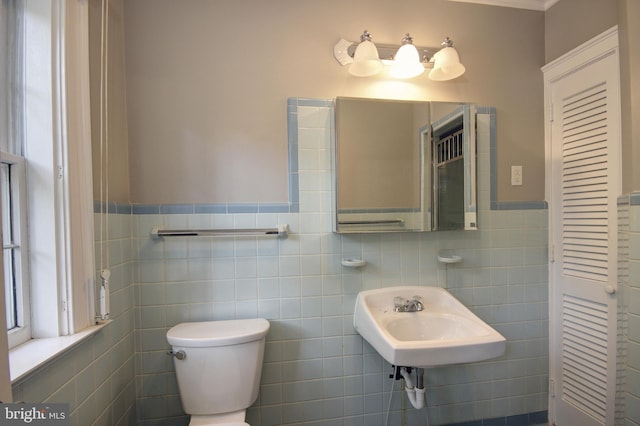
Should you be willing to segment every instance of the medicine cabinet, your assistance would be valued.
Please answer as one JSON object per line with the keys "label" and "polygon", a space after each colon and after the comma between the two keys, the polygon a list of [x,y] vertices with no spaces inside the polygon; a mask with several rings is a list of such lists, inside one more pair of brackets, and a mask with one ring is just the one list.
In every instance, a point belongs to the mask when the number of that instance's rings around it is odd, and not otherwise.
{"label": "medicine cabinet", "polygon": [[442,230],[477,229],[476,200],[476,163],[475,106],[470,104],[349,98],[340,97],[335,100],[335,142],[333,148],[333,179],[334,231],[340,233],[402,232],[422,232]]}

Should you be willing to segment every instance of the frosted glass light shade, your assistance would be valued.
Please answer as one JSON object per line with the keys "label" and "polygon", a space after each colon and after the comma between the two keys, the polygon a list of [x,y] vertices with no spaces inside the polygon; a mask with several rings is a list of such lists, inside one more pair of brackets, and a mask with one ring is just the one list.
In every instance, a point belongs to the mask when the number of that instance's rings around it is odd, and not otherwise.
{"label": "frosted glass light shade", "polygon": [[444,81],[456,78],[462,75],[466,70],[464,66],[460,63],[459,56],[455,48],[451,47],[446,47],[438,51],[434,56],[434,67],[428,75],[429,79],[436,81]]}
{"label": "frosted glass light shade", "polygon": [[409,43],[401,46],[398,50],[394,58],[394,62],[390,71],[390,76],[397,78],[411,78],[422,74],[425,70],[423,65],[420,61],[420,56],[415,46]]}
{"label": "frosted glass light shade", "polygon": [[349,69],[349,73],[355,76],[362,77],[366,77],[375,75],[382,71],[383,67],[383,64],[379,58],[379,55],[376,47],[374,43],[368,40],[365,40],[360,43],[356,49],[353,62]]}

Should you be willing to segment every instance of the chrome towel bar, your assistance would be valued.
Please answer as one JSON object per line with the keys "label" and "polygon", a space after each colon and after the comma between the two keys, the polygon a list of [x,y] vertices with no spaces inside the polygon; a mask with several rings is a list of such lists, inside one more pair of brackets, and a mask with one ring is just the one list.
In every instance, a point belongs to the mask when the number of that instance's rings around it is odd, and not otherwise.
{"label": "chrome towel bar", "polygon": [[389,220],[363,220],[355,221],[357,220],[351,221],[339,221],[338,224],[343,225],[396,225],[404,226],[404,219],[391,219]]}
{"label": "chrome towel bar", "polygon": [[275,236],[279,238],[285,238],[288,236],[289,228],[288,224],[281,224],[274,228],[260,228],[238,229],[163,229],[160,227],[153,227],[150,234],[152,238],[171,237],[201,236],[218,237],[229,237],[238,235],[245,236]]}

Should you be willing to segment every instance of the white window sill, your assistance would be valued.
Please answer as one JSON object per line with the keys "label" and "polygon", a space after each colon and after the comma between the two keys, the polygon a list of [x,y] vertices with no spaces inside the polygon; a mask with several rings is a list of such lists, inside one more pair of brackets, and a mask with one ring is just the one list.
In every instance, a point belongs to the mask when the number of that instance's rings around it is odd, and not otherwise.
{"label": "white window sill", "polygon": [[18,382],[83,341],[95,334],[111,322],[110,320],[103,323],[88,327],[73,335],[48,338],[33,339],[28,341],[9,350],[9,366],[11,383],[14,384]]}

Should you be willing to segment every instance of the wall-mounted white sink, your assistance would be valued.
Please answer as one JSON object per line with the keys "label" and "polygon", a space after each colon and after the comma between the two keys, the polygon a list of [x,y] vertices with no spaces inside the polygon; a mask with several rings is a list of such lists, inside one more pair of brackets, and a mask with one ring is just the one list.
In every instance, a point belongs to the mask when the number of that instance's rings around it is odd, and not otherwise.
{"label": "wall-mounted white sink", "polygon": [[[354,326],[357,332],[378,351],[383,358],[393,365],[422,368],[479,361],[501,356],[506,349],[506,339],[499,333],[474,314],[445,289],[434,287],[405,286],[403,287],[390,287],[360,292],[357,298],[354,314]],[[415,296],[419,296],[424,310],[417,312],[396,312],[394,299],[399,297],[411,301]]]}

